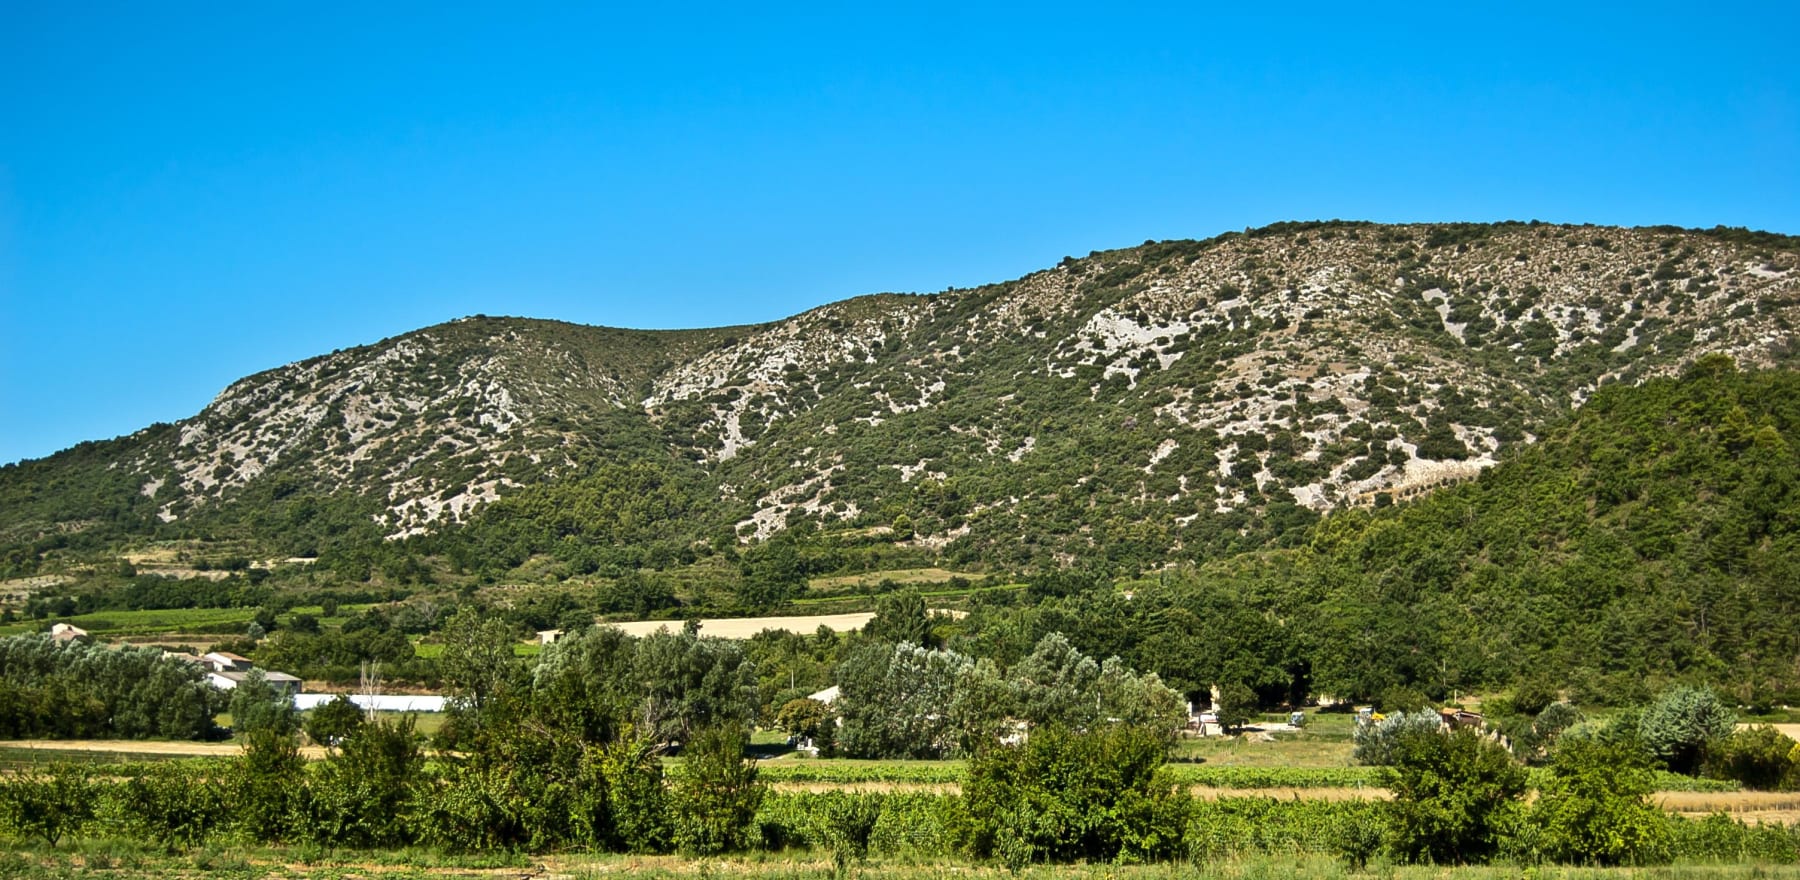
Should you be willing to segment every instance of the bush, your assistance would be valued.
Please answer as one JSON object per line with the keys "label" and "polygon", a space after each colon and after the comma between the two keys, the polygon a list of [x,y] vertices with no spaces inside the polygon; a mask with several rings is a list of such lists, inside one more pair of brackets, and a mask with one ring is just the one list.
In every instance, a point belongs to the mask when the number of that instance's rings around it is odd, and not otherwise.
{"label": "bush", "polygon": [[172,852],[200,846],[221,826],[228,815],[227,799],[217,782],[206,776],[193,774],[186,768],[163,762],[144,775],[128,779],[118,788],[113,804],[114,816],[128,832]]}
{"label": "bush", "polygon": [[1392,846],[1396,853],[1411,860],[1445,864],[1486,862],[1498,849],[1505,829],[1515,818],[1528,783],[1524,769],[1513,762],[1506,749],[1466,728],[1448,733],[1414,729],[1397,738],[1389,784],[1394,797],[1387,807],[1392,828]]}
{"label": "bush", "polygon": [[356,731],[364,721],[363,712],[351,699],[347,693],[338,696],[312,710],[302,725],[308,738],[314,743],[321,746],[334,747]]}
{"label": "bush", "polygon": [[1793,756],[1800,747],[1796,742],[1769,725],[1758,725],[1747,729],[1735,730],[1728,736],[1709,745],[1705,768],[1709,777],[1739,781],[1746,789],[1773,790],[1794,786],[1798,781]]}
{"label": "bush", "polygon": [[1648,798],[1654,787],[1654,776],[1642,752],[1627,745],[1590,738],[1567,738],[1557,749],[1547,775],[1540,783],[1540,797],[1531,812],[1529,825],[1536,827],[1541,856],[1556,862],[1611,865],[1661,863],[1670,858],[1670,836],[1666,818]]}
{"label": "bush", "polygon": [[747,739],[741,729],[716,727],[705,730],[685,747],[683,771],[675,783],[672,798],[675,816],[674,841],[679,850],[690,855],[710,855],[747,848],[752,821],[767,787],[757,780],[756,762],[743,757]]}
{"label": "bush", "polygon": [[1154,859],[1172,854],[1180,842],[1189,799],[1178,790],[1165,770],[1165,743],[1160,731],[1118,726],[1081,734],[1057,727],[1036,728],[1021,746],[989,746],[970,761],[966,796],[973,834],[969,849],[979,857],[997,857],[1014,869],[1034,861],[1068,862]]}
{"label": "bush", "polygon": [[1359,724],[1353,732],[1353,758],[1359,763],[1376,766],[1386,766],[1394,763],[1397,745],[1402,737],[1412,732],[1435,733],[1443,726],[1440,716],[1428,710],[1410,712],[1395,712],[1380,719]]}
{"label": "bush", "polygon": [[63,837],[77,835],[94,816],[95,787],[81,770],[70,764],[57,763],[44,770],[17,772],[0,784],[0,824],[20,837],[41,839],[54,848]]}

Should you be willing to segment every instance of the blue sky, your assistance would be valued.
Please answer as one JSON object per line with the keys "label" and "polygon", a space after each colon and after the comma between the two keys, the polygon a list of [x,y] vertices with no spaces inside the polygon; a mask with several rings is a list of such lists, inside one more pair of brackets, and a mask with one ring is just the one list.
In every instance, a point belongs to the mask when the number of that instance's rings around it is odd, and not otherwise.
{"label": "blue sky", "polygon": [[659,329],[766,321],[862,292],[934,290],[1004,280],[1088,251],[1295,219],[1410,221],[1529,219],[1610,224],[1735,225],[1800,234],[1800,75],[1793,61],[1794,3],[1282,5],[1278,15],[1247,11],[1255,4],[927,6],[884,12],[853,3],[766,9],[530,4],[50,4],[0,3],[0,463],[191,416],[229,382],[259,370],[472,313],[519,315]]}

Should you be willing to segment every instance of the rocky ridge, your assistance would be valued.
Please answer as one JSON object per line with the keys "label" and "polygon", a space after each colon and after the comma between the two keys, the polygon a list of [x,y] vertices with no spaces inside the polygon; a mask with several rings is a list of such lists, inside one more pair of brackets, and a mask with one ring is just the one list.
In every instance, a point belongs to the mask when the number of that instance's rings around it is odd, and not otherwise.
{"label": "rocky ridge", "polygon": [[[496,497],[604,462],[648,461],[696,475],[719,500],[719,518],[745,540],[768,537],[800,520],[825,528],[890,528],[904,515],[928,546],[997,545],[1046,521],[1071,526],[1059,550],[1133,540],[1181,547],[1189,528],[1249,531],[1257,520],[1411,495],[1476,474],[1603,384],[1666,374],[1706,352],[1725,352],[1747,366],[1793,365],[1800,293],[1800,252],[1794,239],[1750,233],[1513,224],[1391,226],[1293,223],[1199,242],[1160,242],[1073,259],[1013,282],[935,294],[859,296],[768,325],[657,333],[477,316],[264,372],[231,385],[194,418],[109,445],[109,470],[127,475],[164,524],[231,502],[248,491],[350,493],[380,501],[372,515],[391,538],[462,523]],[[67,527],[53,514],[36,523],[4,523],[10,531]],[[40,480],[52,457],[0,480]]]}

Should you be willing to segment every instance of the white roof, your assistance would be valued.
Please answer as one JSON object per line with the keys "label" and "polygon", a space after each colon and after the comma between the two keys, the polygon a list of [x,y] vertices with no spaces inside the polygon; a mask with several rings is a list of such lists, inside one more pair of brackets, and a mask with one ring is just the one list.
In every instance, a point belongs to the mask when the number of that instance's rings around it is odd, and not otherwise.
{"label": "white roof", "polygon": [[[443,712],[446,706],[446,698],[438,695],[376,695],[350,694],[350,699],[355,705],[365,710],[404,712]],[[296,707],[303,710],[315,708],[336,699],[337,694],[297,694],[294,699]]]}

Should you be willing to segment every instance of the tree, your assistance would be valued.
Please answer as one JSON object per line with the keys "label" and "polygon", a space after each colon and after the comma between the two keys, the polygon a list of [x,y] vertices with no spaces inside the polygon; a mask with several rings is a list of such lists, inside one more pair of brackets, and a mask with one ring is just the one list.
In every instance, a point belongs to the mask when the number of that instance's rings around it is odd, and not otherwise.
{"label": "tree", "polygon": [[1358,763],[1376,766],[1386,766],[1394,763],[1400,738],[1413,732],[1436,733],[1442,726],[1442,721],[1435,712],[1395,712],[1379,719],[1359,723],[1352,734],[1354,746],[1352,756]]}
{"label": "tree", "polygon": [[227,779],[228,792],[235,809],[236,819],[254,839],[265,841],[285,840],[297,797],[305,788],[305,761],[300,755],[291,732],[272,725],[250,728],[243,733],[245,744]]}
{"label": "tree", "polygon": [[300,812],[303,834],[309,842],[328,848],[343,846],[393,846],[407,842],[414,801],[424,773],[424,760],[415,726],[415,716],[407,714],[394,721],[378,720],[359,725],[344,738],[342,749],[319,765],[309,788],[310,797]]}
{"label": "tree", "polygon": [[852,652],[837,669],[840,691],[838,706],[844,723],[838,733],[838,745],[851,757],[941,757],[955,745],[956,738],[950,711],[959,674],[972,663],[968,657],[952,651],[935,651],[904,643],[892,646],[872,644]]}
{"label": "tree", "polygon": [[29,769],[15,772],[0,785],[0,823],[21,837],[41,839],[54,848],[63,837],[76,835],[93,818],[97,791],[85,774],[73,764],[57,763],[43,769]]}
{"label": "tree", "polygon": [[352,700],[348,694],[340,694],[331,700],[313,709],[302,725],[305,733],[315,744],[328,747],[334,747],[360,727],[364,721],[363,711]]}
{"label": "tree", "polygon": [[747,739],[742,728],[717,726],[704,729],[684,749],[683,773],[676,780],[672,797],[676,817],[674,837],[678,849],[691,855],[708,855],[748,848],[750,828],[767,786],[757,780],[756,761],[743,757]]}
{"label": "tree", "polygon": [[242,735],[266,731],[277,736],[290,737],[299,730],[299,718],[291,697],[283,691],[269,684],[261,669],[252,669],[232,691],[229,705],[234,731]]}
{"label": "tree", "polygon": [[878,600],[876,616],[864,627],[864,633],[874,640],[891,644],[904,642],[929,647],[937,647],[932,637],[930,621],[923,597],[915,589],[886,594]]}
{"label": "tree", "polygon": [[1708,743],[1730,735],[1735,722],[1735,714],[1709,689],[1678,685],[1662,693],[1640,717],[1640,738],[1650,753],[1672,771],[1692,775],[1698,772],[1704,759]]}
{"label": "tree", "polygon": [[1237,732],[1255,718],[1259,705],[1255,691],[1245,684],[1234,682],[1224,686],[1221,690],[1219,704],[1216,708],[1220,725],[1231,732]]}
{"label": "tree", "polygon": [[1556,862],[1610,865],[1658,863],[1669,859],[1669,827],[1666,817],[1649,799],[1655,781],[1643,752],[1629,744],[1575,736],[1564,738],[1555,751],[1548,775],[1540,786],[1540,797],[1530,812],[1530,823],[1541,832],[1542,855]]}
{"label": "tree", "polygon": [[1514,819],[1527,786],[1527,775],[1502,747],[1467,728],[1449,732],[1408,730],[1395,743],[1394,768],[1385,775],[1394,799],[1388,805],[1395,851],[1409,860],[1445,864],[1484,862],[1496,852],[1508,823]]}
{"label": "tree", "polygon": [[997,857],[1014,870],[1034,861],[1108,861],[1124,858],[1140,860],[1167,856],[1180,841],[1188,800],[1165,772],[1166,740],[1162,731],[1116,725],[1084,733],[1050,725],[1033,731],[1022,745],[994,745],[982,748],[970,762],[965,798],[973,831],[969,847],[978,857]]}
{"label": "tree", "polygon": [[792,736],[815,740],[823,736],[828,728],[835,726],[830,707],[821,701],[809,698],[797,698],[784,704],[776,715],[776,728]]}
{"label": "tree", "polygon": [[443,633],[444,650],[438,661],[439,672],[451,695],[453,708],[459,722],[466,721],[479,729],[483,717],[497,702],[510,695],[520,681],[522,669],[514,654],[514,635],[502,620],[482,613],[473,606],[464,606],[446,622]]}

